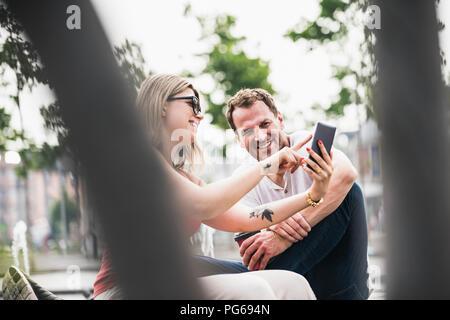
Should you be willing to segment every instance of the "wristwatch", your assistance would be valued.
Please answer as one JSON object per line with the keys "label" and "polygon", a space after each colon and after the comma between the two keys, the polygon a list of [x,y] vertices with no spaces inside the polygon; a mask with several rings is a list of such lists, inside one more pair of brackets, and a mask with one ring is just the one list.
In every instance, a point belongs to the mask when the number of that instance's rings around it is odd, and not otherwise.
{"label": "wristwatch", "polygon": [[322,198],[317,201],[312,200],[311,197],[310,193],[308,192],[306,196],[307,203],[311,206],[315,208],[315,207],[319,206],[320,202],[321,204],[323,200],[323,198]]}

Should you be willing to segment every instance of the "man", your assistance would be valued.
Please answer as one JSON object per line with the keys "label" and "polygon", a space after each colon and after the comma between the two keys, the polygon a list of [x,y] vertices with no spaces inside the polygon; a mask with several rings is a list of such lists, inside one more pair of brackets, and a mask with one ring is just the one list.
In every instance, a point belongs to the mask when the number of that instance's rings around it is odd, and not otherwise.
{"label": "man", "polygon": [[[332,153],[335,168],[328,191],[321,204],[316,208],[308,207],[287,220],[245,240],[240,249],[244,264],[251,270],[259,263],[259,269],[284,269],[297,272],[305,276],[319,299],[364,299],[368,297],[367,278],[367,230],[363,195],[358,185],[354,183],[356,179],[356,170],[346,156],[341,152],[333,148]],[[238,92],[228,103],[227,119],[239,142],[253,158],[260,160],[272,154],[285,146],[290,146],[305,138],[308,134],[301,131],[290,135],[285,134],[283,119],[270,94],[263,89],[245,89]],[[265,178],[240,201],[252,207],[283,198],[306,190],[312,182],[309,176],[302,170],[297,170],[292,175],[289,171]],[[302,149],[304,157],[309,155]]]}
{"label": "man", "polygon": [[[223,272],[241,272],[254,269],[258,263],[260,269],[281,269],[293,271],[302,275],[308,280],[318,299],[367,299],[369,294],[367,283],[368,279],[367,266],[367,229],[363,196],[360,187],[355,183],[357,172],[345,155],[338,150],[332,149],[333,164],[335,168],[332,176],[327,194],[319,206],[305,209],[283,222],[246,239],[239,248],[244,266],[225,262],[215,265]],[[228,102],[227,119],[239,142],[254,159],[260,160],[274,153],[285,146],[291,146],[307,137],[309,133],[299,132],[289,135],[284,132],[284,123],[281,114],[277,109],[270,94],[262,89],[245,89],[240,91]],[[311,186],[312,180],[303,170],[299,169],[292,173],[288,171],[265,178],[241,200],[247,206],[254,207],[302,192]],[[309,155],[302,148],[299,152],[305,157]]]}

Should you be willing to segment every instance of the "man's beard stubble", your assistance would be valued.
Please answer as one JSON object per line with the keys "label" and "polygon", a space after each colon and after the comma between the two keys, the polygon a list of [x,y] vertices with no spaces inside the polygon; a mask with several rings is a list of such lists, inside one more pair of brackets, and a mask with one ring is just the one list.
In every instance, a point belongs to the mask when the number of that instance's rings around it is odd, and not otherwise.
{"label": "man's beard stubble", "polygon": [[[253,157],[259,161],[263,160],[279,151],[283,146],[281,140],[280,142],[281,136],[278,132],[268,132],[266,136],[270,138],[270,143],[268,141],[269,139],[265,139],[263,142],[254,140],[250,142],[249,147],[249,152]],[[260,149],[260,146],[264,146],[267,142],[268,143],[268,147],[263,147],[263,149]]]}

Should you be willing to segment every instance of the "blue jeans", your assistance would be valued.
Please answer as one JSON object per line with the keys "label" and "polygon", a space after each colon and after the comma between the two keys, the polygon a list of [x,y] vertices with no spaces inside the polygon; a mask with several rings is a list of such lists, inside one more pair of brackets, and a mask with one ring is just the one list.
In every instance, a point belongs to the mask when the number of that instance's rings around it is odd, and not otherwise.
{"label": "blue jeans", "polygon": [[[281,269],[296,272],[304,276],[308,281],[318,299],[367,299],[369,295],[367,266],[367,251],[368,241],[366,217],[363,194],[360,187],[355,183],[339,207],[314,227],[306,238],[294,244],[284,252],[270,260],[266,269]],[[199,276],[223,273],[237,273],[250,271],[240,262],[199,256],[195,256]]]}

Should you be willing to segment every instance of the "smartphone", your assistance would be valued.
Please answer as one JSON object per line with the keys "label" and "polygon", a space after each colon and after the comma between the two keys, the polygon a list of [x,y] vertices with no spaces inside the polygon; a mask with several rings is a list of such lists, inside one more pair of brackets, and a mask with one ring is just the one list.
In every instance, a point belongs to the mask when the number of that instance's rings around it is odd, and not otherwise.
{"label": "smartphone", "polygon": [[[252,232],[244,232],[236,234],[235,233],[234,239],[238,244],[239,248],[241,246],[243,241],[248,238],[260,232],[261,231],[256,231]],[[255,264],[254,270],[259,270],[259,262]]]}
{"label": "smartphone", "polygon": [[[328,153],[330,153],[331,149],[333,143],[336,130],[336,127],[319,122],[318,121],[316,128],[313,139],[311,149],[323,158],[322,152],[321,152],[318,144],[318,140],[321,140],[324,146]],[[309,159],[310,159],[317,163],[317,162],[310,154]],[[313,169],[309,166],[308,164],[308,168]]]}

